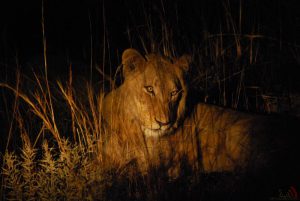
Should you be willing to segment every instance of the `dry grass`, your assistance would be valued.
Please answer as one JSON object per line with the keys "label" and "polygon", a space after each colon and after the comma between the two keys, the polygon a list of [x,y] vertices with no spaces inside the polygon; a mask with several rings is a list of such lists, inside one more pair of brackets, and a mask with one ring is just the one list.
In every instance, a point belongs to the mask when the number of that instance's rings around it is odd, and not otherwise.
{"label": "dry grass", "polygon": [[66,140],[62,141],[65,151],[60,152],[58,156],[55,153],[52,148],[49,148],[46,139],[42,145],[43,153],[41,159],[37,159],[36,156],[37,150],[33,149],[28,141],[23,145],[21,158],[19,158],[13,153],[6,153],[4,156],[4,163],[2,175],[3,177],[3,184],[2,199],[7,200],[96,200],[96,198],[102,198],[106,184],[104,179],[101,166],[95,166],[88,152],[82,152],[78,145],[72,145]]}
{"label": "dry grass", "polygon": [[[33,146],[29,137],[33,137],[33,133],[29,134],[24,124],[24,120],[17,108],[16,111],[16,120],[18,124],[22,140],[21,156],[19,157],[14,153],[6,152],[3,158],[3,169],[2,174],[3,178],[2,191],[4,199],[13,200],[94,200],[95,196],[99,197],[103,190],[101,186],[103,178],[102,169],[101,165],[97,165],[96,160],[101,164],[100,145],[99,141],[101,134],[101,119],[98,111],[102,100],[101,96],[97,96],[96,104],[90,87],[87,91],[88,95],[89,103],[92,108],[84,111],[83,106],[76,102],[70,92],[70,88],[64,89],[61,83],[57,83],[59,88],[68,105],[72,115],[72,128],[74,140],[72,144],[61,136],[52,111],[54,107],[47,97],[54,98],[49,96],[47,89],[42,88],[41,80],[36,75],[36,81],[39,89],[29,97],[16,89],[6,84],[1,84],[1,86],[11,89],[15,94],[17,99],[19,98],[23,100],[30,110],[43,123],[35,137]],[[45,133],[50,133],[58,148],[50,148],[46,139],[40,136]],[[42,150],[33,147],[40,147],[38,141],[42,142]],[[94,186],[95,182],[100,185]],[[91,116],[88,111],[91,111]]]}

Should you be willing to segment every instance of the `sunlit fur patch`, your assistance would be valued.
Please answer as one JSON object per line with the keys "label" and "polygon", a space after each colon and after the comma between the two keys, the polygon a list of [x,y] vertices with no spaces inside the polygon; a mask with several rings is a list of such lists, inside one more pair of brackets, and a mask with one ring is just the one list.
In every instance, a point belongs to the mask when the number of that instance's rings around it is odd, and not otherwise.
{"label": "sunlit fur patch", "polygon": [[164,131],[160,129],[153,129],[145,128],[146,127],[142,128],[143,133],[145,136],[146,137],[160,137],[164,135],[165,135],[165,131]]}

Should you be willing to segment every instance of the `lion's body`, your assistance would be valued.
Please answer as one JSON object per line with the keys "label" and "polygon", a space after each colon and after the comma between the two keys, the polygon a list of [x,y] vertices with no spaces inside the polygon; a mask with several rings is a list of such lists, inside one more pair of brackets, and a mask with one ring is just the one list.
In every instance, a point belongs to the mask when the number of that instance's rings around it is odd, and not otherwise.
{"label": "lion's body", "polygon": [[190,112],[186,112],[186,102],[188,91],[185,75],[189,62],[186,57],[171,61],[156,55],[151,55],[144,59],[136,50],[131,49],[124,51],[122,60],[124,67],[125,81],[120,87],[112,91],[104,98],[103,109],[103,115],[110,137],[106,145],[107,153],[116,162],[127,162],[131,159],[136,158],[142,168],[146,165],[163,165],[171,168],[178,167],[184,159],[193,169],[200,169],[206,172],[229,171],[246,168],[250,165],[260,165],[256,162],[264,162],[268,154],[260,150],[266,150],[275,143],[271,140],[268,146],[260,147],[267,139],[266,133],[274,132],[272,121],[267,117],[243,113],[232,110],[210,105],[202,104],[196,104]]}

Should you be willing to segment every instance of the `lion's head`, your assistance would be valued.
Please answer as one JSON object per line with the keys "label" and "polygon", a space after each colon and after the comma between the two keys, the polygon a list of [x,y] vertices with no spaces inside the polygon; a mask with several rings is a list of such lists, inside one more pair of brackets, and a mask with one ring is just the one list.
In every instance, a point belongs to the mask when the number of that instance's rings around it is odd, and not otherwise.
{"label": "lion's head", "polygon": [[[134,49],[127,49],[122,53],[122,58],[124,81],[121,86],[106,96],[104,100],[104,117],[108,123],[115,124],[121,124],[127,121],[132,122],[138,125],[143,133],[147,137],[158,137],[170,133],[176,129],[183,118],[185,113],[186,101],[188,90],[186,80],[186,72],[188,71],[190,60],[190,56],[183,56],[179,58],[170,59],[156,54],[150,54],[143,57],[139,52]],[[118,122],[114,121],[113,118],[118,118],[122,121]]]}

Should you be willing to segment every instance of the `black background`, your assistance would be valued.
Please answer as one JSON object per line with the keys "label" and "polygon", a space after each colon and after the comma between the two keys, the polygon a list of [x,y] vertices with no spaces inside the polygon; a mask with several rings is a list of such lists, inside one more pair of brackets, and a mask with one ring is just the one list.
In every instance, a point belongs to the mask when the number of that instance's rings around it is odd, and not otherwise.
{"label": "black background", "polygon": [[[45,31],[47,42],[47,49],[50,54],[66,55],[77,60],[88,61],[91,47],[91,35],[93,39],[93,53],[96,62],[101,63],[103,48],[109,44],[113,62],[118,58],[117,53],[130,46],[127,31],[141,29],[146,26],[146,17],[152,18],[153,28],[159,25],[161,16],[172,28],[179,41],[189,40],[183,44],[176,45],[179,53],[189,51],[188,47],[192,44],[200,47],[203,31],[218,33],[221,25],[226,27],[226,13],[225,4],[230,6],[232,16],[238,22],[240,3],[242,3],[242,34],[259,33],[278,41],[299,45],[300,23],[300,8],[297,1],[267,0],[240,1],[236,0],[227,1],[211,0],[194,1],[174,0],[152,0],[148,1],[128,0],[114,0],[110,1],[92,0],[87,1],[79,0],[68,1],[64,0],[44,0]],[[13,62],[16,55],[20,62],[25,62],[42,54],[42,1],[38,0],[24,1],[14,0],[0,2],[0,60],[5,63]],[[134,47],[139,48],[141,44],[135,43]],[[102,41],[105,36],[106,44]],[[137,37],[132,39],[137,42]]]}

